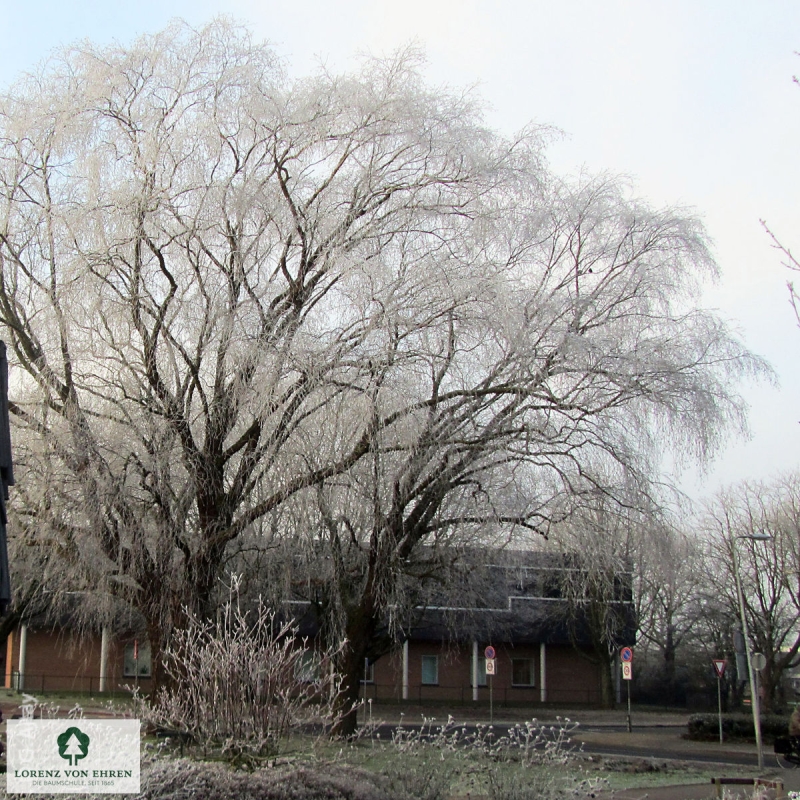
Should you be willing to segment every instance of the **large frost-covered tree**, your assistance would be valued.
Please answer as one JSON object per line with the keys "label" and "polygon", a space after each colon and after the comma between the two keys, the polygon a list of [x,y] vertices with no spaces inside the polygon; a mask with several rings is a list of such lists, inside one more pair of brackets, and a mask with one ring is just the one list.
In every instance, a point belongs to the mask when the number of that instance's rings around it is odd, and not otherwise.
{"label": "large frost-covered tree", "polygon": [[644,489],[663,439],[703,458],[743,413],[731,379],[761,367],[714,315],[693,307],[698,276],[715,271],[702,226],[680,210],[652,210],[611,178],[555,179],[542,163],[546,134],[534,127],[509,140],[489,131],[473,98],[425,85],[413,54],[366,62],[356,73],[289,80],[272,52],[225,22],[196,31],[180,23],[125,48],[82,45],[53,56],[38,72],[19,81],[0,102],[0,317],[18,376],[12,414],[24,452],[25,512],[37,516],[30,536],[44,537],[75,585],[124,598],[145,614],[155,655],[186,608],[209,614],[226,559],[268,536],[291,535],[308,553],[325,552],[329,566],[313,575],[332,612],[331,635],[347,637],[342,666],[352,693],[370,638],[401,592],[428,576],[425,565],[437,547],[546,528],[559,494],[609,488],[623,478]]}

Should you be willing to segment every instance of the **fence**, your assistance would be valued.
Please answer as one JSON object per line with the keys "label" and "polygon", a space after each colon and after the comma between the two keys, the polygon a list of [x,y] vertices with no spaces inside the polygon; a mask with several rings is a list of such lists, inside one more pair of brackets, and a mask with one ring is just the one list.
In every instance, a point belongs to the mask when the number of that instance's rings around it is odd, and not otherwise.
{"label": "fence", "polygon": [[98,694],[105,696],[122,695],[130,695],[131,691],[127,687],[141,686],[145,690],[149,687],[150,679],[138,680],[133,676],[121,679],[110,676],[106,678],[106,691],[100,693],[100,683],[101,679],[99,675],[87,675],[40,673],[25,673],[24,677],[17,671],[13,671],[11,679],[11,687],[16,691],[41,694],[66,692],[91,696]]}
{"label": "fence", "polygon": [[[475,704],[472,686],[457,684],[421,685],[409,687],[408,700],[402,700],[402,689],[395,683],[385,683],[369,682],[361,686],[360,697],[375,702],[403,702],[421,704],[431,703],[438,704],[447,703],[467,706]],[[595,706],[600,704],[601,698],[599,690],[584,686],[576,686],[568,688],[558,687],[548,688],[546,693],[547,699],[545,705],[578,705]],[[495,705],[502,706],[542,706],[539,687],[493,687],[492,698]],[[489,688],[482,685],[479,689],[479,703],[489,703]]]}
{"label": "fence", "polygon": [[[130,694],[130,688],[138,685],[146,692],[151,684],[149,679],[126,678],[110,677],[106,680],[107,690],[100,693],[100,675],[67,675],[36,673],[26,673],[23,677],[16,670],[12,675],[12,686],[15,690],[41,694],[63,692],[92,696],[98,694],[109,696]],[[409,687],[408,699],[403,701],[401,687],[395,683],[368,682],[360,687],[360,698],[376,702],[397,703],[474,705],[473,690],[470,685],[454,684],[420,685]],[[599,705],[601,700],[599,691],[585,686],[575,686],[570,688],[548,687],[546,705],[569,705],[592,706]],[[539,687],[493,687],[493,703],[498,706],[541,706]],[[479,704],[489,703],[489,688],[482,685],[479,689]]]}

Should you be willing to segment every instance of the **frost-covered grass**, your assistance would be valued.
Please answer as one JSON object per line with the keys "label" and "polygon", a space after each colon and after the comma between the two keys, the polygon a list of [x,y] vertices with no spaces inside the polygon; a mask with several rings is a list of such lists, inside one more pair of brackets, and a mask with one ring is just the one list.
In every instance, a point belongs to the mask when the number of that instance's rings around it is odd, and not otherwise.
{"label": "frost-covered grass", "polygon": [[[240,759],[233,765],[222,750],[212,752],[196,747],[183,748],[188,755],[181,755],[180,743],[149,740],[144,743],[141,799],[146,800],[306,800],[446,800],[469,797],[484,800],[548,800],[594,797],[600,791],[685,783],[707,783],[713,774],[705,769],[696,771],[687,765],[644,759],[610,759],[586,756],[571,744],[570,735],[576,725],[565,719],[557,725],[543,726],[533,721],[513,727],[508,734],[498,736],[489,725],[468,730],[451,719],[442,725],[428,719],[421,728],[400,728],[389,742],[370,734],[349,743],[296,734],[287,740],[280,757]],[[55,795],[62,800],[70,800],[68,795]]]}
{"label": "frost-covered grass", "polygon": [[[455,759],[432,753],[399,754],[360,743],[344,749],[331,760],[315,753],[280,758],[260,768],[250,771],[233,768],[231,764],[160,755],[143,763],[141,800],[330,800],[443,800],[472,798],[486,800],[564,800],[594,797],[598,791],[682,783],[708,783],[711,772],[686,772],[685,765],[669,769],[641,761],[637,763],[593,763],[580,759],[564,767],[543,766],[525,767],[520,764],[479,759]],[[36,795],[43,800],[84,800],[86,795]]]}

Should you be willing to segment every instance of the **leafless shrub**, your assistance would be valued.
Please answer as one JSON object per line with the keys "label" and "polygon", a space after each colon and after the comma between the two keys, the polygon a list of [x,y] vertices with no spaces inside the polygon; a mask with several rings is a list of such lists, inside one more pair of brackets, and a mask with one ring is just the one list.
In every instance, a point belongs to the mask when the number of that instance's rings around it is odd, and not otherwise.
{"label": "leafless shrub", "polygon": [[339,678],[331,668],[333,652],[308,649],[306,640],[299,638],[297,625],[292,621],[282,621],[260,601],[250,615],[244,612],[236,602],[228,601],[216,621],[207,621],[190,614],[187,627],[176,631],[164,655],[165,670],[170,679],[151,705],[143,704],[143,717],[150,725],[188,739],[204,748],[220,748],[224,756],[236,760],[275,754],[283,737],[302,727],[318,725],[322,730],[333,723],[333,706],[339,690]]}
{"label": "leafless shrub", "polygon": [[445,724],[436,726],[433,718],[425,718],[420,728],[409,729],[400,724],[393,734],[392,744],[402,752],[411,752],[426,748],[433,748],[487,756],[498,761],[518,761],[525,766],[566,764],[580,748],[572,742],[571,736],[580,724],[558,716],[554,725],[541,724],[535,719],[511,726],[506,733],[497,733],[493,725],[478,725],[472,730],[457,723],[451,715]]}

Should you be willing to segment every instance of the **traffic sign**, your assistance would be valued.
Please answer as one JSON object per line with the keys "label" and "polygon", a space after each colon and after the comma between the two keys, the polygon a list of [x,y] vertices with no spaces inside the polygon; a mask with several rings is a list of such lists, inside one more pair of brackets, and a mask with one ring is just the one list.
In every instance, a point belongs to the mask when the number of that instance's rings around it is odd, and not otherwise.
{"label": "traffic sign", "polygon": [[622,678],[625,680],[632,680],[632,664],[629,660],[622,663]]}
{"label": "traffic sign", "polygon": [[485,648],[484,655],[487,660],[491,659],[495,659],[496,655],[495,648],[490,645]]}
{"label": "traffic sign", "polygon": [[487,675],[496,675],[496,660],[493,658],[487,658],[486,661],[486,671],[485,669]]}
{"label": "traffic sign", "polygon": [[752,666],[755,670],[759,671],[763,670],[766,666],[767,661],[765,656],[761,653],[752,653],[751,662]]}
{"label": "traffic sign", "polygon": [[631,647],[626,646],[620,649],[620,658],[623,663],[628,663],[632,662],[633,658],[633,651]]}
{"label": "traffic sign", "polygon": [[726,659],[713,659],[713,665],[718,679],[722,679],[724,675],[727,663]]}

